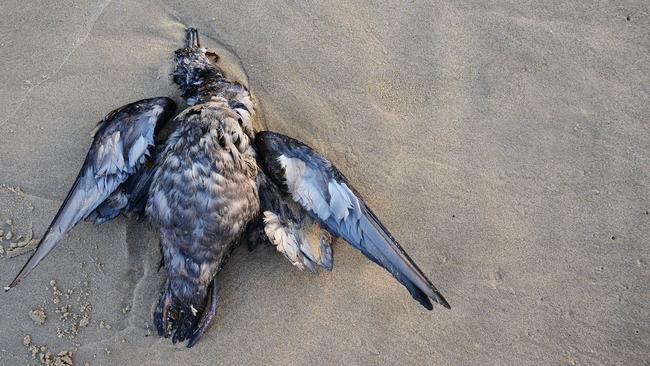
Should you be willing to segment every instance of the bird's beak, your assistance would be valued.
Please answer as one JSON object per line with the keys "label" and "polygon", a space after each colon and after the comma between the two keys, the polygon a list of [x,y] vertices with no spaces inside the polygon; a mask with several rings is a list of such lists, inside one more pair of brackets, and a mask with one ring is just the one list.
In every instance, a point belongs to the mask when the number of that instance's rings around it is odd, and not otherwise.
{"label": "bird's beak", "polygon": [[200,47],[198,31],[196,28],[191,27],[186,29],[186,36],[187,48],[198,48]]}

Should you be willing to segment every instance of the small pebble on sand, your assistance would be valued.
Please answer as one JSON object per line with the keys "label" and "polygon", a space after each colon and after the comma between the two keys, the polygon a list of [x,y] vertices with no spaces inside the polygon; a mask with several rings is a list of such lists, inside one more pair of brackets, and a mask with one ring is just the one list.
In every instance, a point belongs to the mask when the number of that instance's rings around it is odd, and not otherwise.
{"label": "small pebble on sand", "polygon": [[63,351],[59,353],[58,354],[54,361],[54,366],[72,366],[73,364],[73,356],[72,352],[68,351]]}
{"label": "small pebble on sand", "polygon": [[87,327],[89,323],[89,319],[87,315],[83,315],[79,323],[79,327]]}
{"label": "small pebble on sand", "polygon": [[38,308],[40,309],[34,309],[29,312],[30,317],[35,323],[39,325],[43,325],[46,321],[47,319],[47,315],[44,309],[42,308]]}

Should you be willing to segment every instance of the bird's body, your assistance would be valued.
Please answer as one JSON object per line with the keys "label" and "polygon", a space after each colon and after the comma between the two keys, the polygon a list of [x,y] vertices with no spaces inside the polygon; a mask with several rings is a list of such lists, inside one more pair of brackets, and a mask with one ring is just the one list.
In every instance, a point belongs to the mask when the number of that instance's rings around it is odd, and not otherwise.
{"label": "bird's body", "polygon": [[219,56],[199,46],[197,29],[189,28],[187,32],[187,47],[176,51],[173,78],[189,106],[174,118],[173,129],[165,140],[158,133],[176,107],[169,98],[153,98],[132,103],[109,113],[101,123],[79,176],[36,250],[8,288],[13,287],[34,268],[82,218],[101,223],[124,213],[141,210],[146,201],[146,214],[159,233],[162,256],[167,279],[154,314],[154,323],[160,335],[171,336],[174,342],[188,340],[189,348],[203,336],[216,312],[215,277],[234,245],[249,234],[260,233],[259,238],[275,246],[294,266],[316,272],[319,266],[331,271],[333,264],[331,236],[340,236],[372,261],[388,271],[427,309],[432,310],[431,300],[449,308],[447,302],[374,214],[339,170],[323,156],[303,143],[284,135],[268,131],[254,132],[255,106],[247,88],[226,78],[216,64]]}
{"label": "bird's body", "polygon": [[[158,169],[151,186],[146,212],[160,234],[161,251],[168,278],[159,307],[161,327],[165,330],[167,319],[177,322],[178,331],[174,333],[174,340],[183,340],[190,337],[205,306],[209,288],[218,270],[250,222],[259,215],[259,201],[256,183],[257,168],[254,151],[251,145],[254,138],[252,126],[254,107],[247,89],[238,83],[227,80],[214,65],[205,64],[206,72],[198,76],[193,74],[194,69],[182,68],[178,79],[190,106],[178,115],[174,121],[175,129],[165,143],[165,147],[158,160]],[[180,64],[185,65],[203,60],[190,59],[194,55],[180,56]],[[164,314],[165,301],[173,314]]]}
{"label": "bird's body", "polygon": [[255,155],[247,137],[238,122],[241,118],[221,96],[211,101],[190,107],[177,117],[177,128],[168,139],[166,148],[160,156],[159,167],[152,184],[146,212],[160,233],[161,248],[168,277],[168,290],[183,303],[203,311],[208,288],[224,258],[241,235],[250,221],[258,216],[259,202],[255,179],[256,175]]}
{"label": "bird's body", "polygon": [[250,221],[258,215],[259,203],[255,179],[256,175],[255,154],[247,139],[241,139],[236,144],[232,136],[243,134],[234,113],[224,99],[201,104],[188,108],[177,117],[178,126],[167,142],[167,147],[160,156],[159,167],[152,184],[146,212],[160,233],[162,249],[165,264],[174,294],[180,298],[189,300],[198,295],[202,302],[208,285],[216,273],[222,259],[242,233]]}

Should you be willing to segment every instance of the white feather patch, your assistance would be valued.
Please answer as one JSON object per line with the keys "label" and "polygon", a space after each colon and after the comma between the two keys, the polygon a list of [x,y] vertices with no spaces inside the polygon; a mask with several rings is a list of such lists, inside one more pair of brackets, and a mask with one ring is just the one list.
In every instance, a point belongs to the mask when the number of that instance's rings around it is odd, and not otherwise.
{"label": "white feather patch", "polygon": [[98,167],[96,173],[98,176],[110,174],[114,174],[119,171],[125,171],[124,158],[122,154],[122,141],[120,138],[120,132],[118,131],[109,137],[105,143],[100,145],[97,152],[96,165]]}
{"label": "white feather patch", "polygon": [[330,196],[330,209],[336,219],[339,221],[343,220],[349,215],[349,211],[352,207],[352,203],[347,191],[340,185],[334,181],[330,181],[328,184],[328,189]]}
{"label": "white feather patch", "polygon": [[294,200],[298,202],[304,207],[315,213],[321,220],[327,220],[331,214],[330,206],[318,185],[318,178],[320,173],[307,166],[302,160],[294,158],[289,158],[281,154],[278,159],[285,172],[285,180]]}
{"label": "white feather patch", "polygon": [[144,155],[147,150],[149,144],[147,140],[144,136],[140,136],[130,149],[128,158],[129,164],[133,165],[137,162],[140,157]]}
{"label": "white feather patch", "polygon": [[296,190],[296,186],[303,177],[305,169],[305,163],[298,159],[289,158],[284,155],[280,155],[278,159],[281,165],[285,171],[285,179],[287,183],[288,189],[292,192]]}
{"label": "white feather patch", "polygon": [[287,228],[282,223],[279,217],[270,211],[265,211],[264,214],[265,232],[272,244],[276,246],[276,251],[283,253],[288,260],[294,265],[301,269],[304,269],[304,265],[301,259],[302,256],[299,250],[299,244],[298,244],[295,236],[288,232]]}
{"label": "white feather patch", "polygon": [[160,105],[156,104],[155,104],[151,110],[151,115],[155,117],[159,116],[163,111],[163,109]]}

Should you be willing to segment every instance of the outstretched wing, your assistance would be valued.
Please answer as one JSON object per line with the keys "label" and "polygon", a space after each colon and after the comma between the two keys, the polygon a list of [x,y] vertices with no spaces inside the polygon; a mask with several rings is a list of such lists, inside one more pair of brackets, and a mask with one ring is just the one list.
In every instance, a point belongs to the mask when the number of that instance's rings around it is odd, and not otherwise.
{"label": "outstretched wing", "polygon": [[87,217],[126,181],[144,165],[150,149],[154,142],[154,136],[175,111],[176,105],[171,99],[161,97],[142,100],[121,107],[111,112],[99,123],[94,131],[94,138],[82,167],[71,189],[63,202],[54,219],[43,236],[35,251],[10,285],[4,289],[9,290],[32,271],[47,254],[52,250],[59,240],[81,220]]}
{"label": "outstretched wing", "polygon": [[269,177],[287,194],[305,209],[330,232],[341,237],[363,253],[369,259],[388,270],[398,281],[404,285],[415,299],[428,309],[433,309],[429,298],[450,309],[448,303],[391,235],[348,182],[341,172],[322,156],[301,142],[281,134],[265,131],[256,135],[255,144],[260,164]]}

